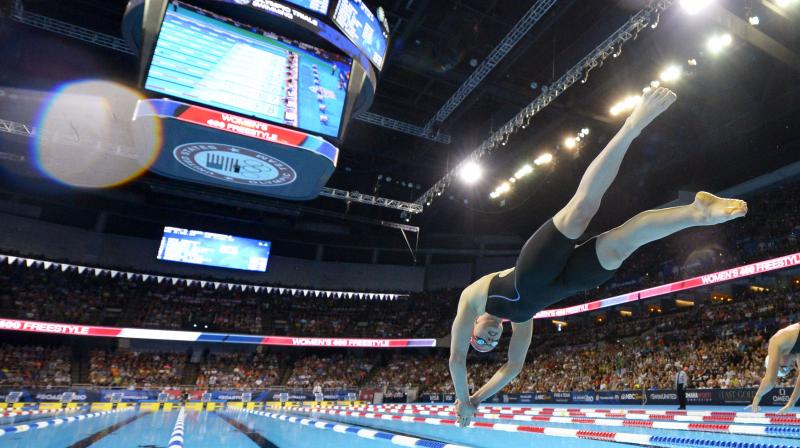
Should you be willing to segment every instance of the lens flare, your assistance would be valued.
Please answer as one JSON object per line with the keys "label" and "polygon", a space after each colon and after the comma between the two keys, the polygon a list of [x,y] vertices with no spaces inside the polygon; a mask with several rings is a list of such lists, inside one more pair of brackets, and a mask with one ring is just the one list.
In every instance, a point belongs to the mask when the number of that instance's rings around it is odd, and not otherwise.
{"label": "lens flare", "polygon": [[138,147],[133,143],[131,119],[138,100],[143,98],[137,91],[116,83],[96,80],[86,80],[64,85],[55,92],[40,112],[36,125],[36,135],[32,142],[32,150],[39,170],[50,178],[71,186],[86,188],[102,188],[118,186],[136,178],[145,172],[154,161],[161,146],[161,124],[155,119],[153,125],[155,136],[150,147]]}

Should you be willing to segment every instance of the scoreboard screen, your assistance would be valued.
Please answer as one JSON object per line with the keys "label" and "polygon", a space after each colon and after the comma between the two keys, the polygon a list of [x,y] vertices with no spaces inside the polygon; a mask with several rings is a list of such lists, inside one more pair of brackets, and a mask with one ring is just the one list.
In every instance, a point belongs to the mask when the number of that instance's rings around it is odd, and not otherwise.
{"label": "scoreboard screen", "polygon": [[168,5],[145,81],[145,89],[151,92],[265,120],[278,124],[291,126],[308,132],[335,137],[339,136],[352,64],[351,59],[296,41],[245,25],[201,9],[173,1]]}
{"label": "scoreboard screen", "polygon": [[218,267],[262,272],[266,272],[271,246],[270,241],[263,241],[209,232],[172,227],[165,227],[159,249],[157,259],[162,260]]}
{"label": "scoreboard screen", "polygon": [[324,15],[327,14],[329,5],[329,0],[285,0],[287,2],[303,8],[311,10]]}
{"label": "scoreboard screen", "polygon": [[388,46],[388,37],[377,18],[361,0],[340,0],[337,4],[333,16],[333,20],[336,24],[355,45],[368,56],[380,71],[383,66]]}

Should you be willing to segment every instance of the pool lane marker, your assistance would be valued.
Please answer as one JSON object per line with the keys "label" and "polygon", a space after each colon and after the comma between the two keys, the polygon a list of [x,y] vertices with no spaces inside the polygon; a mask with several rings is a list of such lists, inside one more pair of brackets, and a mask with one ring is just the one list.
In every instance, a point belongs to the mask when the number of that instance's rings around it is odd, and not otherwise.
{"label": "pool lane marker", "polygon": [[[800,419],[800,413],[787,413],[781,414],[774,412],[762,413],[727,411],[701,411],[679,410],[653,410],[620,408],[614,409],[568,408],[529,407],[525,406],[498,406],[486,405],[479,406],[479,410],[488,410],[503,413],[527,413],[534,412],[543,414],[550,413],[583,413],[590,412],[614,414],[622,413],[652,415],[699,416],[722,417],[728,418],[733,417],[764,418],[774,417],[779,418],[795,418]],[[379,409],[411,408],[429,410],[439,410],[452,409],[452,405],[397,404],[387,404],[383,405],[361,405],[360,408]]]}
{"label": "pool lane marker", "polygon": [[183,448],[184,444],[184,433],[185,411],[185,407],[181,407],[168,444],[168,448]]}
{"label": "pool lane marker", "polygon": [[[546,422],[564,424],[578,424],[602,426],[631,427],[672,430],[708,432],[756,436],[800,438],[800,428],[788,426],[759,426],[728,424],[689,423],[666,421],[623,420],[598,418],[516,415],[478,412],[474,414],[475,418],[491,420],[505,420]],[[456,416],[456,412],[444,411],[419,411],[415,412],[400,410],[385,410],[384,414],[401,415],[416,417],[425,416],[452,417]],[[360,416],[366,412],[347,406],[333,406],[325,408],[315,407],[309,407],[305,409],[329,409],[349,411],[347,415]]]}
{"label": "pool lane marker", "polygon": [[[471,422],[469,428],[479,428],[497,431],[533,433],[556,437],[586,439],[649,446],[659,443],[681,444],[695,446],[724,446],[734,448],[797,448],[797,445],[791,445],[745,442],[734,441],[728,442],[724,445],[711,445],[712,441],[706,439],[687,437],[672,437],[642,434],[624,433],[601,431],[579,430],[563,428],[529,426],[499,423]],[[310,408],[293,408],[286,408],[295,412],[317,413],[348,416],[348,412],[354,417],[372,419],[401,421],[413,423],[422,423],[432,425],[456,425],[456,420],[449,419],[417,417],[385,414],[370,412],[361,412],[346,411],[341,411],[325,409],[314,410]]]}
{"label": "pool lane marker", "polygon": [[395,445],[410,447],[441,448],[470,448],[463,445],[458,445],[406,436],[384,431],[373,430],[356,426],[338,423],[333,423],[306,418],[291,416],[283,414],[251,410],[244,410],[244,412],[283,421],[294,423],[319,429],[327,430],[345,434],[353,434],[359,437],[372,440],[385,440],[390,442]]}
{"label": "pool lane marker", "polygon": [[[620,409],[613,412],[595,412],[585,411],[585,412],[558,410],[539,411],[531,409],[520,412],[507,409],[495,409],[487,407],[478,407],[479,411],[487,411],[503,415],[520,415],[562,417],[629,419],[633,420],[708,423],[773,424],[792,426],[800,426],[800,418],[794,417],[794,414],[766,414],[740,413],[738,417],[733,413],[715,413],[711,415],[656,414],[649,414],[641,412],[632,412],[633,410]],[[365,407],[361,406],[353,409],[392,412],[408,410],[423,415],[433,415],[437,412],[445,412],[453,407],[445,407],[434,409],[425,409],[417,407]],[[748,417],[747,414],[754,415],[772,415],[769,417]]]}
{"label": "pool lane marker", "polygon": [[133,410],[133,408],[126,408],[110,411],[106,411],[59,418],[34,423],[8,426],[0,428],[0,436],[12,433],[16,433],[25,432],[31,430],[40,429],[51,426],[55,426],[76,421],[94,418],[109,414]]}
{"label": "pool lane marker", "polygon": [[19,416],[49,414],[64,412],[66,413],[79,411],[76,409],[66,409],[68,410],[60,409],[52,409],[50,410],[30,410],[16,411],[0,413],[0,418],[7,418]]}

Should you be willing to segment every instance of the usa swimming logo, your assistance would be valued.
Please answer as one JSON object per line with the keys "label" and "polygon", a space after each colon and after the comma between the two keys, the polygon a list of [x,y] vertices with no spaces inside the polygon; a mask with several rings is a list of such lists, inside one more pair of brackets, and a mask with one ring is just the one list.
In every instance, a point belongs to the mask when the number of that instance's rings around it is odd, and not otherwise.
{"label": "usa swimming logo", "polygon": [[291,184],[297,179],[297,173],[291,166],[272,156],[248,149],[225,144],[209,143],[188,143],[176,147],[173,154],[176,160],[193,171],[220,181],[253,186],[276,187]]}

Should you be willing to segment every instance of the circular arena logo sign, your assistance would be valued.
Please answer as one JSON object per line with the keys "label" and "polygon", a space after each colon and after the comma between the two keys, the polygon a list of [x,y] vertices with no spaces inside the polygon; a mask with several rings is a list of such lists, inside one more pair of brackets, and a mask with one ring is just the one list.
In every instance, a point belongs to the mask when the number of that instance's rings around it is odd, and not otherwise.
{"label": "circular arena logo sign", "polygon": [[174,157],[184,166],[200,174],[219,180],[236,184],[271,187],[288,185],[295,181],[297,177],[296,171],[286,163],[274,157],[248,149],[225,144],[209,143],[190,143],[177,146],[174,151]]}

